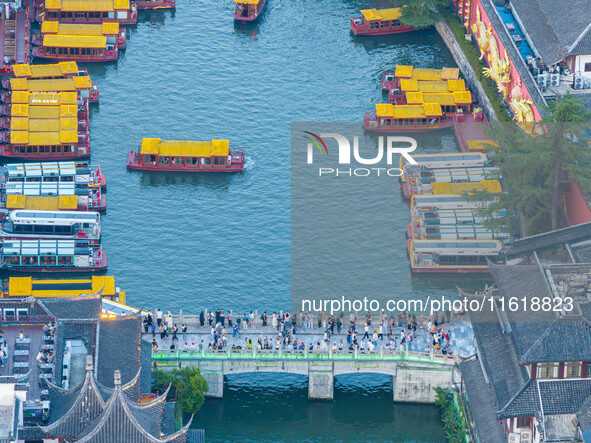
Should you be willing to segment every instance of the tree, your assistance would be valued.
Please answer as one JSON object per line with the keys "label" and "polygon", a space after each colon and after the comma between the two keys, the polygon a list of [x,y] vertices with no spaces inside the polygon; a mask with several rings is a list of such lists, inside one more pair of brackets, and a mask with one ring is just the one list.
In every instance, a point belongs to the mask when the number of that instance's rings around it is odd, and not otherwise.
{"label": "tree", "polygon": [[562,199],[569,189],[570,182],[574,180],[583,190],[591,190],[591,151],[583,133],[584,127],[582,123],[590,120],[591,116],[579,99],[569,94],[551,103],[543,112],[542,124],[538,124],[538,132],[533,134],[527,133],[517,125],[494,122],[488,134],[499,141],[499,147],[490,152],[490,157],[498,167],[500,172],[495,177],[503,180],[509,192],[498,195],[478,191],[465,197],[469,200],[485,201],[485,206],[480,212],[486,217],[485,226],[491,229],[504,229],[515,231],[512,221],[517,217],[524,220],[524,234],[530,235],[559,228],[559,218]]}
{"label": "tree", "polygon": [[435,387],[434,389],[436,393],[435,403],[441,410],[441,414],[445,432],[449,443],[465,443],[466,439],[466,429],[460,412],[454,400],[453,392],[451,388],[446,389],[439,387]]}
{"label": "tree", "polygon": [[448,8],[450,3],[449,0],[393,0],[393,3],[397,6],[405,6],[402,10],[401,21],[403,24],[413,26],[417,28],[423,28],[434,25],[436,23],[442,20],[443,11]]}
{"label": "tree", "polygon": [[181,369],[175,369],[169,372],[161,370],[154,370],[152,373],[153,380],[152,387],[152,392],[160,391],[161,392],[165,391],[169,385],[172,385],[167,398],[169,400],[176,399],[176,404],[182,413],[186,413],[193,414],[197,413],[204,402],[204,395],[208,388],[207,381],[202,377],[198,368],[192,367],[186,367]]}

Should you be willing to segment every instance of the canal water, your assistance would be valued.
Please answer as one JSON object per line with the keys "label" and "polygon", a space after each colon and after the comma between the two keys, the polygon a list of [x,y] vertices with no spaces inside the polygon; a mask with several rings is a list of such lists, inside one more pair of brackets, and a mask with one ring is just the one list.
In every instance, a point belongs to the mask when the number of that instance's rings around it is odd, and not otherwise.
{"label": "canal water", "polygon": [[[108,179],[108,212],[104,218],[103,243],[109,262],[109,275],[115,275],[118,286],[126,290],[129,305],[197,313],[203,308],[287,310],[290,305],[290,124],[299,121],[357,121],[377,102],[385,100],[380,89],[381,73],[398,63],[429,67],[454,66],[453,60],[435,31],[430,30],[386,37],[356,38],[349,32],[349,18],[368,5],[362,1],[330,0],[269,0],[264,14],[255,25],[234,24],[232,0],[182,0],[175,11],[140,11],[139,24],[130,30],[127,48],[116,64],[88,66],[92,77],[99,85],[102,103],[91,111],[92,162],[101,166]],[[436,407],[392,403],[391,379],[376,376],[337,378],[334,402],[308,403],[305,378],[270,376],[229,377],[223,401],[207,401],[196,420],[196,426],[205,428],[208,441],[444,441],[442,427]],[[126,152],[137,147],[143,137],[195,140],[228,138],[233,146],[246,147],[246,166],[243,174],[196,176],[126,171]],[[402,252],[397,259],[380,265],[399,281],[395,296],[418,297],[455,293],[456,279],[437,277],[411,278],[407,261]],[[408,221],[408,205],[394,185],[384,189],[384,198],[397,217],[391,221],[389,243],[404,249],[404,227]],[[451,131],[417,137],[420,152],[457,150],[457,143]],[[472,279],[463,284],[477,286],[482,282]]]}

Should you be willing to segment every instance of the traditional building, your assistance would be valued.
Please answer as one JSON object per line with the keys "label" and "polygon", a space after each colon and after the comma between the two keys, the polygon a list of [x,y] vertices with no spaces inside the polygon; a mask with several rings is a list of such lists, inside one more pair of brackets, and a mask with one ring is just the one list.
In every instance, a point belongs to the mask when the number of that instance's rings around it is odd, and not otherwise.
{"label": "traditional building", "polygon": [[[471,430],[476,441],[496,443],[504,441],[527,443],[558,441],[583,441],[581,436],[589,431],[589,412],[587,407],[591,402],[591,322],[584,314],[591,311],[591,306],[583,296],[574,298],[572,308],[560,315],[552,310],[540,309],[544,299],[556,300],[557,283],[553,282],[551,271],[538,264],[526,265],[491,265],[490,270],[497,284],[484,295],[494,299],[494,311],[486,309],[470,313],[477,352],[473,358],[460,364],[462,376],[462,397],[471,425]],[[580,276],[585,276],[585,285],[591,276],[589,264],[580,275],[580,265],[571,265],[576,277],[570,280],[573,289]],[[534,297],[539,300],[540,307],[535,309]],[[561,267],[560,271],[564,276],[565,268]],[[482,299],[482,294],[474,296]]]}

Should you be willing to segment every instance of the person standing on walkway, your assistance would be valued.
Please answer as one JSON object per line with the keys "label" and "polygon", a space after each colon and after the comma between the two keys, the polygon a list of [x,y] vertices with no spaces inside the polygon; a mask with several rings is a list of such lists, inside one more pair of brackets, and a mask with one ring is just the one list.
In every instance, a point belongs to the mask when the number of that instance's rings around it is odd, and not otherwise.
{"label": "person standing on walkway", "polygon": [[183,341],[186,342],[187,342],[187,330],[188,328],[186,323],[182,325],[182,329]]}
{"label": "person standing on walkway", "polygon": [[266,311],[264,311],[264,312],[261,318],[262,318],[262,322],[264,327],[268,326],[267,325],[267,321],[268,319]]}
{"label": "person standing on walkway", "polygon": [[163,324],[161,324],[159,329],[160,333],[160,338],[163,339],[166,337],[168,337],[167,331]]}
{"label": "person standing on walkway", "polygon": [[248,328],[249,317],[248,316],[245,312],[243,315],[242,322],[244,331],[246,331]]}
{"label": "person standing on walkway", "polygon": [[158,307],[156,314],[157,326],[159,327],[161,324],[162,320],[162,316],[163,316],[162,312]]}
{"label": "person standing on walkway", "polygon": [[308,329],[311,330],[313,329],[313,316],[311,312],[312,311],[308,311],[307,319],[308,323]]}
{"label": "person standing on walkway", "polygon": [[172,330],[172,341],[178,340],[177,334],[178,330],[178,328],[176,324],[174,324]]}
{"label": "person standing on walkway", "polygon": [[255,326],[255,318],[254,313],[255,312],[251,311],[249,317],[249,321],[252,326]]}
{"label": "person standing on walkway", "polygon": [[368,339],[369,339],[369,335],[370,325],[367,323],[364,328],[364,337],[363,335],[362,340],[367,338]]}
{"label": "person standing on walkway", "polygon": [[225,321],[226,317],[223,308],[220,313],[220,322],[223,328],[225,325]]}
{"label": "person standing on walkway", "polygon": [[166,319],[166,324],[169,332],[172,330],[173,326],[173,317],[171,311],[168,311],[168,313]]}
{"label": "person standing on walkway", "polygon": [[212,311],[208,311],[207,313],[208,323],[210,327],[213,326],[213,315]]}
{"label": "person standing on walkway", "polygon": [[232,312],[230,309],[227,314],[227,317],[228,325],[230,328],[233,327],[232,321],[233,317]]}
{"label": "person standing on walkway", "polygon": [[277,327],[277,316],[276,312],[273,312],[271,319],[271,325],[273,329],[276,329]]}
{"label": "person standing on walkway", "polygon": [[156,323],[152,322],[151,327],[150,325],[152,335],[154,339],[156,332]]}
{"label": "person standing on walkway", "polygon": [[203,327],[205,323],[205,318],[204,311],[201,311],[199,317],[200,327]]}
{"label": "person standing on walkway", "polygon": [[215,322],[216,324],[220,322],[220,315],[221,317],[220,309],[218,308],[215,313]]}

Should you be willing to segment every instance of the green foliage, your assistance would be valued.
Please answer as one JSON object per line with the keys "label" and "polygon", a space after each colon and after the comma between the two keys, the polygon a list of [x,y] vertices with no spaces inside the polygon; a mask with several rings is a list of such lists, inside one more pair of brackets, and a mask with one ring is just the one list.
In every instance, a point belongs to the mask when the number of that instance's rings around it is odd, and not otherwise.
{"label": "green foliage", "polygon": [[483,68],[487,67],[485,60],[479,60],[480,56],[480,52],[472,42],[465,39],[466,30],[454,14],[446,14],[447,21],[468,61],[474,70],[500,121],[511,121],[512,119],[509,115],[506,108],[506,104],[499,92],[496,83],[490,78],[483,75]]}
{"label": "green foliage", "polygon": [[188,413],[193,414],[197,413],[204,402],[204,395],[208,388],[207,382],[201,375],[198,368],[192,367],[186,367],[181,369],[175,369],[169,372],[158,370],[152,372],[153,381],[152,386],[152,392],[158,391],[163,392],[171,385],[171,389],[168,395],[167,399],[176,399],[176,406],[184,413]]}
{"label": "green foliage", "polygon": [[398,7],[405,6],[402,11],[401,20],[402,24],[413,26],[417,28],[423,28],[431,26],[442,20],[442,16],[449,8],[450,2],[447,0],[392,0],[393,5]]}
{"label": "green foliage", "polygon": [[[464,197],[469,200],[486,201],[491,205],[479,211],[486,219],[484,225],[491,229],[512,229],[511,221],[516,215],[524,220],[524,234],[531,235],[560,227],[559,217],[562,198],[568,191],[570,182],[574,181],[584,190],[591,191],[591,150],[584,139],[582,122],[588,121],[591,117],[579,100],[569,94],[553,103],[544,111],[543,126],[539,125],[534,137],[526,132],[519,125],[494,122],[488,131],[490,136],[499,141],[499,149],[495,148],[489,155],[498,167],[508,189],[508,193],[497,195],[478,192]],[[509,210],[503,217],[498,217],[497,211]]]}
{"label": "green foliage", "polygon": [[453,392],[451,388],[445,389],[437,387],[434,389],[436,393],[435,403],[441,410],[442,420],[444,425],[444,429],[449,443],[466,443],[466,428],[458,408],[454,401]]}

